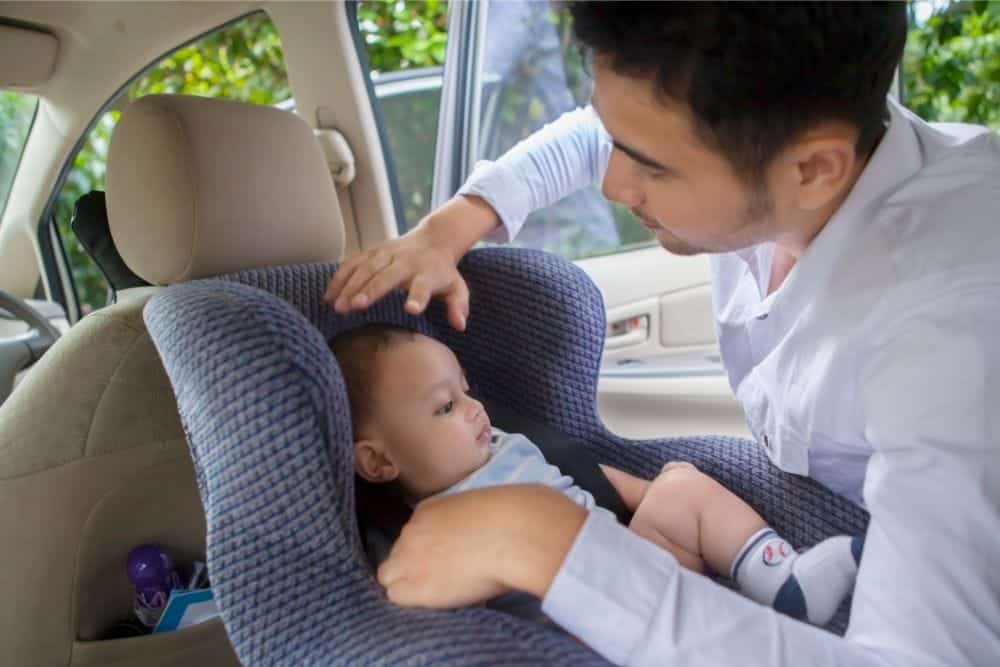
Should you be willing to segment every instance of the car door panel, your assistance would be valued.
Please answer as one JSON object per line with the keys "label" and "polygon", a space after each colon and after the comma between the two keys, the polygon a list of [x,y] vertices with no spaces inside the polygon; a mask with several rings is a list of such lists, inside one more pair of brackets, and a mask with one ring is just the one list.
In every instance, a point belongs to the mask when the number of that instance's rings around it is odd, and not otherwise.
{"label": "car door panel", "polygon": [[675,257],[657,246],[578,261],[577,265],[595,282],[604,297],[607,321],[606,341],[598,390],[598,410],[609,429],[624,436],[639,438],[702,434],[749,435],[741,407],[733,396],[720,361],[712,321],[708,263],[707,257]]}

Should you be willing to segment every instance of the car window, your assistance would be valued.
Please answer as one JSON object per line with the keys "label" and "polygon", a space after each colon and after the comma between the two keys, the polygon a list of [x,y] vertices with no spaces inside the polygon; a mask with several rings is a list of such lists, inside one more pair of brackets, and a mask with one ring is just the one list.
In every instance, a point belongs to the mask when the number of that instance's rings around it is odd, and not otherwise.
{"label": "car window", "polygon": [[9,91],[0,91],[0,143],[0,217],[3,214],[15,174],[37,109],[38,101],[35,96]]}
{"label": "car window", "polygon": [[357,7],[358,28],[363,43],[375,94],[376,105],[387,140],[387,164],[393,168],[404,217],[401,233],[413,227],[430,209],[443,69],[447,41],[448,5],[446,1],[430,0],[423,2],[388,2],[377,0],[358,2]]}
{"label": "car window", "polygon": [[911,28],[908,36],[903,65],[903,97],[905,105],[923,118],[932,121],[966,122],[986,125],[995,131],[1000,131],[1000,3],[983,1],[953,2],[936,0],[912,3],[909,8]]}
{"label": "car window", "polygon": [[188,94],[270,105],[288,101],[291,97],[279,35],[274,25],[265,13],[256,13],[229,24],[193,42],[177,49],[141,73],[120,96],[110,102],[105,112],[95,121],[82,147],[73,158],[72,165],[58,192],[54,216],[71,270],[82,315],[102,306],[108,302],[108,287],[102,275],[71,230],[70,223],[74,205],[78,198],[93,190],[103,190],[109,140],[122,108],[130,101],[149,94]]}
{"label": "car window", "polygon": [[[571,16],[564,4],[523,0],[505,0],[489,2],[483,57],[480,132],[475,159],[496,159],[518,142],[565,112],[588,104],[592,85],[585,63],[573,39]],[[578,192],[547,208],[536,212],[529,217],[513,244],[553,252],[571,260],[612,253],[649,245],[653,236],[626,208],[605,199],[596,187]]]}

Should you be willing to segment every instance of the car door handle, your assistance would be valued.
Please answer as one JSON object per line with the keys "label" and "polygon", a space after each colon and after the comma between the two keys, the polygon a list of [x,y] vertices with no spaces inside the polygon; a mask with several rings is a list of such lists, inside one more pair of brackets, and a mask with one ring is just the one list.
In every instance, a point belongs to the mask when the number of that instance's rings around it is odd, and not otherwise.
{"label": "car door handle", "polygon": [[642,343],[649,338],[649,315],[643,315],[628,318],[614,322],[609,326],[604,346],[606,350],[618,349]]}

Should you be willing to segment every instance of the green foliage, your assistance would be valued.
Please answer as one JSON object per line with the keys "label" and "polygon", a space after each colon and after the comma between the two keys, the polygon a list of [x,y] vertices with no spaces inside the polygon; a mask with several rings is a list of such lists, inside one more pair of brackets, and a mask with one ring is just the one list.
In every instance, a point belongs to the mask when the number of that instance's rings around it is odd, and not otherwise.
{"label": "green foliage", "polygon": [[419,68],[443,65],[446,51],[447,3],[441,0],[427,0],[423,2],[405,2],[401,0],[369,0],[358,3],[358,18],[359,30],[366,47],[366,51],[372,72],[378,74],[413,68]]}
{"label": "green foliage", "polygon": [[936,11],[924,25],[911,29],[904,58],[904,88],[906,105],[921,117],[933,121],[969,122],[986,125],[1000,132],[1000,3],[979,0],[974,2],[955,2]]}
{"label": "green foliage", "polygon": [[19,162],[23,147],[33,120],[37,104],[37,97],[9,91],[0,91],[0,213],[2,213],[6,203],[12,181]]}
{"label": "green foliage", "polygon": [[[447,2],[436,0],[424,2],[376,1],[358,2],[358,23],[374,81],[378,81],[381,75],[407,69],[434,68],[439,74],[446,55]],[[441,89],[435,89],[380,99],[379,105],[395,170],[395,175],[403,206],[406,227],[411,228],[429,212],[433,177],[433,158],[435,154]]]}

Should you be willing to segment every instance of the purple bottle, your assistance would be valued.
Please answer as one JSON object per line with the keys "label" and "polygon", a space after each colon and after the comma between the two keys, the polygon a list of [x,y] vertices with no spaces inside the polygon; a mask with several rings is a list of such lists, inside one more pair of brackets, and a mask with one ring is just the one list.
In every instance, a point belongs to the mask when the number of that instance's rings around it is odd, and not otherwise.
{"label": "purple bottle", "polygon": [[127,576],[135,588],[134,609],[136,615],[143,624],[151,628],[156,625],[166,605],[172,589],[179,586],[179,580],[173,570],[172,562],[168,552],[160,544],[151,543],[137,546],[129,553],[126,564]]}

